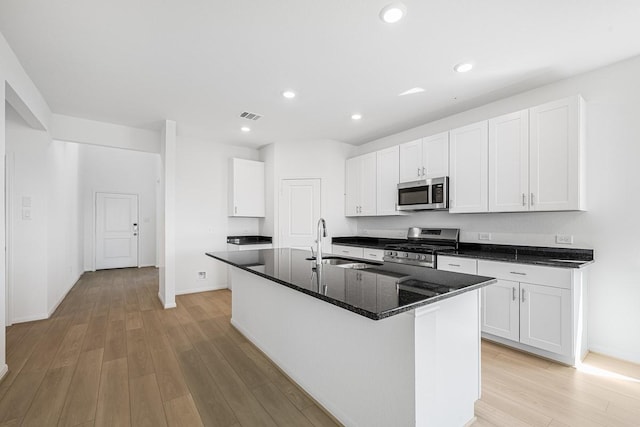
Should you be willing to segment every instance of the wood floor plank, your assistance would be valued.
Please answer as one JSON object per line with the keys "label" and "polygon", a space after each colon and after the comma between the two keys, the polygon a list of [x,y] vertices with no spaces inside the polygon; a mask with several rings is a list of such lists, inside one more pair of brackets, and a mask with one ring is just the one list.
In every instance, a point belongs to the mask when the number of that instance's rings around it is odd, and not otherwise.
{"label": "wood floor plank", "polygon": [[137,311],[133,311],[135,312],[128,312],[126,315],[126,331],[134,329],[142,328],[143,325],[142,320],[141,312]]}
{"label": "wood floor plank", "polygon": [[167,418],[167,423],[169,427],[203,427],[201,419],[191,395],[189,394],[171,400],[164,403],[165,411]]}
{"label": "wood floor plank", "polygon": [[303,413],[315,427],[335,427],[339,425],[329,416],[322,410],[317,406],[313,405],[306,408],[302,411]]}
{"label": "wood floor plank", "polygon": [[116,320],[109,322],[106,333],[104,353],[104,361],[108,361],[122,358],[127,356],[126,334],[125,327],[125,320]]}
{"label": "wood floor plank", "polygon": [[65,365],[61,367],[50,369],[45,376],[31,405],[22,423],[22,426],[35,427],[56,425],[63,407],[68,389],[74,372],[75,366]]}
{"label": "wood floor plank", "polygon": [[279,426],[289,426],[293,427],[312,426],[311,422],[285,397],[275,385],[269,383],[253,389],[252,392]]}
{"label": "wood floor plank", "polygon": [[10,421],[16,419],[22,419],[26,414],[28,409],[31,404],[36,393],[46,374],[46,369],[36,370],[24,370],[24,368],[16,378],[11,386],[0,402],[0,423]]}
{"label": "wood floor plank", "polygon": [[144,330],[141,328],[126,331],[127,341],[127,355],[129,371],[129,377],[134,378],[147,375],[155,372],[150,352],[146,343]]}
{"label": "wood floor plank", "polygon": [[167,425],[162,402],[155,374],[135,378],[130,381],[131,411],[131,422],[133,426],[140,426],[159,427]]}
{"label": "wood floor plank", "polygon": [[103,349],[97,349],[81,353],[81,354],[67,394],[64,406],[60,417],[59,426],[75,426],[82,423],[92,421],[95,417],[99,388],[101,369],[103,361]]}
{"label": "wood floor plank", "polygon": [[156,377],[161,395],[164,402],[176,399],[177,398],[189,394],[189,389],[185,381],[179,365],[170,347],[162,350],[156,350],[151,353],[156,374]]}
{"label": "wood floor plank", "polygon": [[238,348],[228,336],[221,336],[211,340],[216,347],[229,363],[235,371],[250,389],[269,383],[268,379],[260,370],[251,359],[248,358],[243,351]]}
{"label": "wood floor plank", "polygon": [[82,349],[84,351],[94,350],[100,348],[104,348],[105,344],[108,316],[108,314],[102,314],[101,316],[93,316],[89,325]]}
{"label": "wood floor plank", "polygon": [[102,367],[96,412],[95,427],[110,426],[131,426],[130,413],[129,384],[127,358],[122,358],[103,363]]}
{"label": "wood floor plank", "polygon": [[31,371],[47,370],[50,365],[52,360],[52,355],[56,354],[64,338],[71,319],[67,317],[61,317],[52,320],[52,324],[44,337],[39,342],[22,370]]}
{"label": "wood floor plank", "polygon": [[208,372],[206,367],[197,354],[195,349],[191,349],[182,352],[178,354],[178,360],[185,379],[204,425],[221,426],[228,426],[238,421],[233,412],[225,400],[223,395],[215,382]]}
{"label": "wood floor plank", "polygon": [[88,329],[88,324],[79,324],[70,326],[51,365],[51,368],[58,368],[66,366],[75,365],[77,359],[80,353],[84,338]]}
{"label": "wood floor plank", "polygon": [[231,366],[221,355],[211,343],[206,341],[198,341],[194,346],[200,357],[223,393],[225,398],[241,425],[277,427],[277,425],[254,396],[246,385],[234,371]]}

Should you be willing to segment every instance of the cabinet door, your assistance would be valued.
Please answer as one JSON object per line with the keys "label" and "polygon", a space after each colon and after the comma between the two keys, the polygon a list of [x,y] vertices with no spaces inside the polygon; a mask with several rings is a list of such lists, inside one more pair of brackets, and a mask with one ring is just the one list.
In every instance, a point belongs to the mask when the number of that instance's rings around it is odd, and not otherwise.
{"label": "cabinet door", "polygon": [[231,159],[231,166],[232,170],[231,177],[232,181],[231,185],[233,209],[230,213],[231,216],[253,217],[265,217],[265,187],[264,164],[263,162],[254,161],[242,159]]}
{"label": "cabinet door", "polygon": [[376,203],[376,215],[395,215],[399,212],[396,211],[397,193],[397,185],[399,182],[399,146],[395,146],[377,152],[377,183],[376,188],[377,192]]}
{"label": "cabinet door", "polygon": [[519,340],[519,282],[498,279],[497,283],[482,288],[481,297],[481,331],[487,333],[515,341]]}
{"label": "cabinet door", "polygon": [[529,148],[528,109],[515,113],[509,114],[489,120],[489,212],[513,212],[529,210]]}
{"label": "cabinet door", "polygon": [[520,342],[537,348],[568,356],[571,352],[571,290],[525,283],[520,283]]}
{"label": "cabinet door", "polygon": [[437,258],[437,269],[440,270],[461,273],[475,275],[477,275],[477,263],[476,259],[442,256],[438,255]]}
{"label": "cabinet door", "polygon": [[400,157],[400,182],[409,182],[418,180],[423,178],[422,171],[422,139],[412,141],[399,145]]}
{"label": "cabinet door", "polygon": [[362,247],[358,247],[339,245],[332,245],[332,253],[335,255],[340,255],[349,257],[362,258],[364,257],[364,250]]}
{"label": "cabinet door", "polygon": [[580,177],[581,121],[582,99],[576,96],[534,107],[530,111],[530,198],[531,210],[542,211],[565,210],[577,210],[582,208],[580,197]]}
{"label": "cabinet door", "polygon": [[357,216],[359,208],[359,192],[360,162],[359,158],[346,159],[346,173],[345,177],[346,181],[345,204],[345,216]]}
{"label": "cabinet door", "polygon": [[488,122],[484,121],[450,131],[450,213],[488,212]]}
{"label": "cabinet door", "polygon": [[375,152],[360,156],[360,177],[359,182],[360,204],[359,215],[363,216],[367,215],[371,216],[376,214],[376,193],[377,171],[377,157]]}
{"label": "cabinet door", "polygon": [[430,137],[424,138],[422,148],[423,178],[431,178],[444,177],[449,175],[449,132],[445,132]]}

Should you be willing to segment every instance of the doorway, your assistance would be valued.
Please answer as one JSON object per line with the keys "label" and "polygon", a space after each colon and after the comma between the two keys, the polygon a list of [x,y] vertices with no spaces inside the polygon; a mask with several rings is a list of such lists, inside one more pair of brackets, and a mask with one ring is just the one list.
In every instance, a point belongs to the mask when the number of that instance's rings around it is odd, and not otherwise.
{"label": "doorway", "polygon": [[138,236],[139,232],[138,211],[138,194],[101,193],[96,193],[96,205],[95,228],[96,232],[95,247],[95,270],[134,267],[138,267]]}
{"label": "doorway", "polygon": [[310,179],[283,179],[280,183],[279,222],[279,247],[288,247],[309,250],[316,240],[316,225],[321,216],[321,181],[318,177]]}

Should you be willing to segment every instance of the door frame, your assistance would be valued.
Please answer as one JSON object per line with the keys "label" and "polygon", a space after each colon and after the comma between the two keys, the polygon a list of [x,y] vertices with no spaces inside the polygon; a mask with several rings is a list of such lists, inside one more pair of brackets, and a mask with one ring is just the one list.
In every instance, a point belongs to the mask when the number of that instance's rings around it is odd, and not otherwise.
{"label": "door frame", "polygon": [[138,235],[136,236],[138,240],[136,258],[136,266],[130,268],[140,268],[140,202],[138,193],[119,192],[109,191],[93,191],[92,216],[93,220],[91,224],[92,228],[93,243],[91,247],[92,254],[91,258],[92,262],[92,271],[96,271],[97,262],[96,257],[97,252],[96,247],[98,243],[97,234],[97,194],[103,194],[121,195],[132,196],[136,196],[136,200],[138,217]]}
{"label": "door frame", "polygon": [[323,210],[322,209],[322,178],[318,177],[281,177],[278,181],[278,186],[276,190],[277,198],[277,202],[275,205],[274,211],[276,219],[274,222],[274,228],[275,226],[274,234],[277,238],[277,247],[281,247],[282,243],[281,226],[280,203],[281,205],[282,193],[283,186],[284,181],[319,180],[319,187],[320,199],[319,201],[320,217],[322,217]]}
{"label": "door frame", "polygon": [[14,180],[15,160],[13,153],[5,153],[4,159],[5,167],[5,260],[5,296],[6,300],[5,315],[5,326],[11,326],[13,315],[13,302],[12,298],[13,292],[13,250],[12,229],[14,225],[13,207],[14,205],[13,201],[14,191],[13,184]]}

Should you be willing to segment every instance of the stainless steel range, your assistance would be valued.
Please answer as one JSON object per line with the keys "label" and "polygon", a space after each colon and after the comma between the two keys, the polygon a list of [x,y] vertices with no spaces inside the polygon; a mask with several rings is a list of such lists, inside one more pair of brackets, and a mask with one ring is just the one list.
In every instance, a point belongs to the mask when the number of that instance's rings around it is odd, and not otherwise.
{"label": "stainless steel range", "polygon": [[387,245],[385,248],[383,261],[433,268],[437,268],[437,252],[446,250],[457,249],[459,240],[459,229],[441,229],[412,227],[408,230],[406,243]]}

